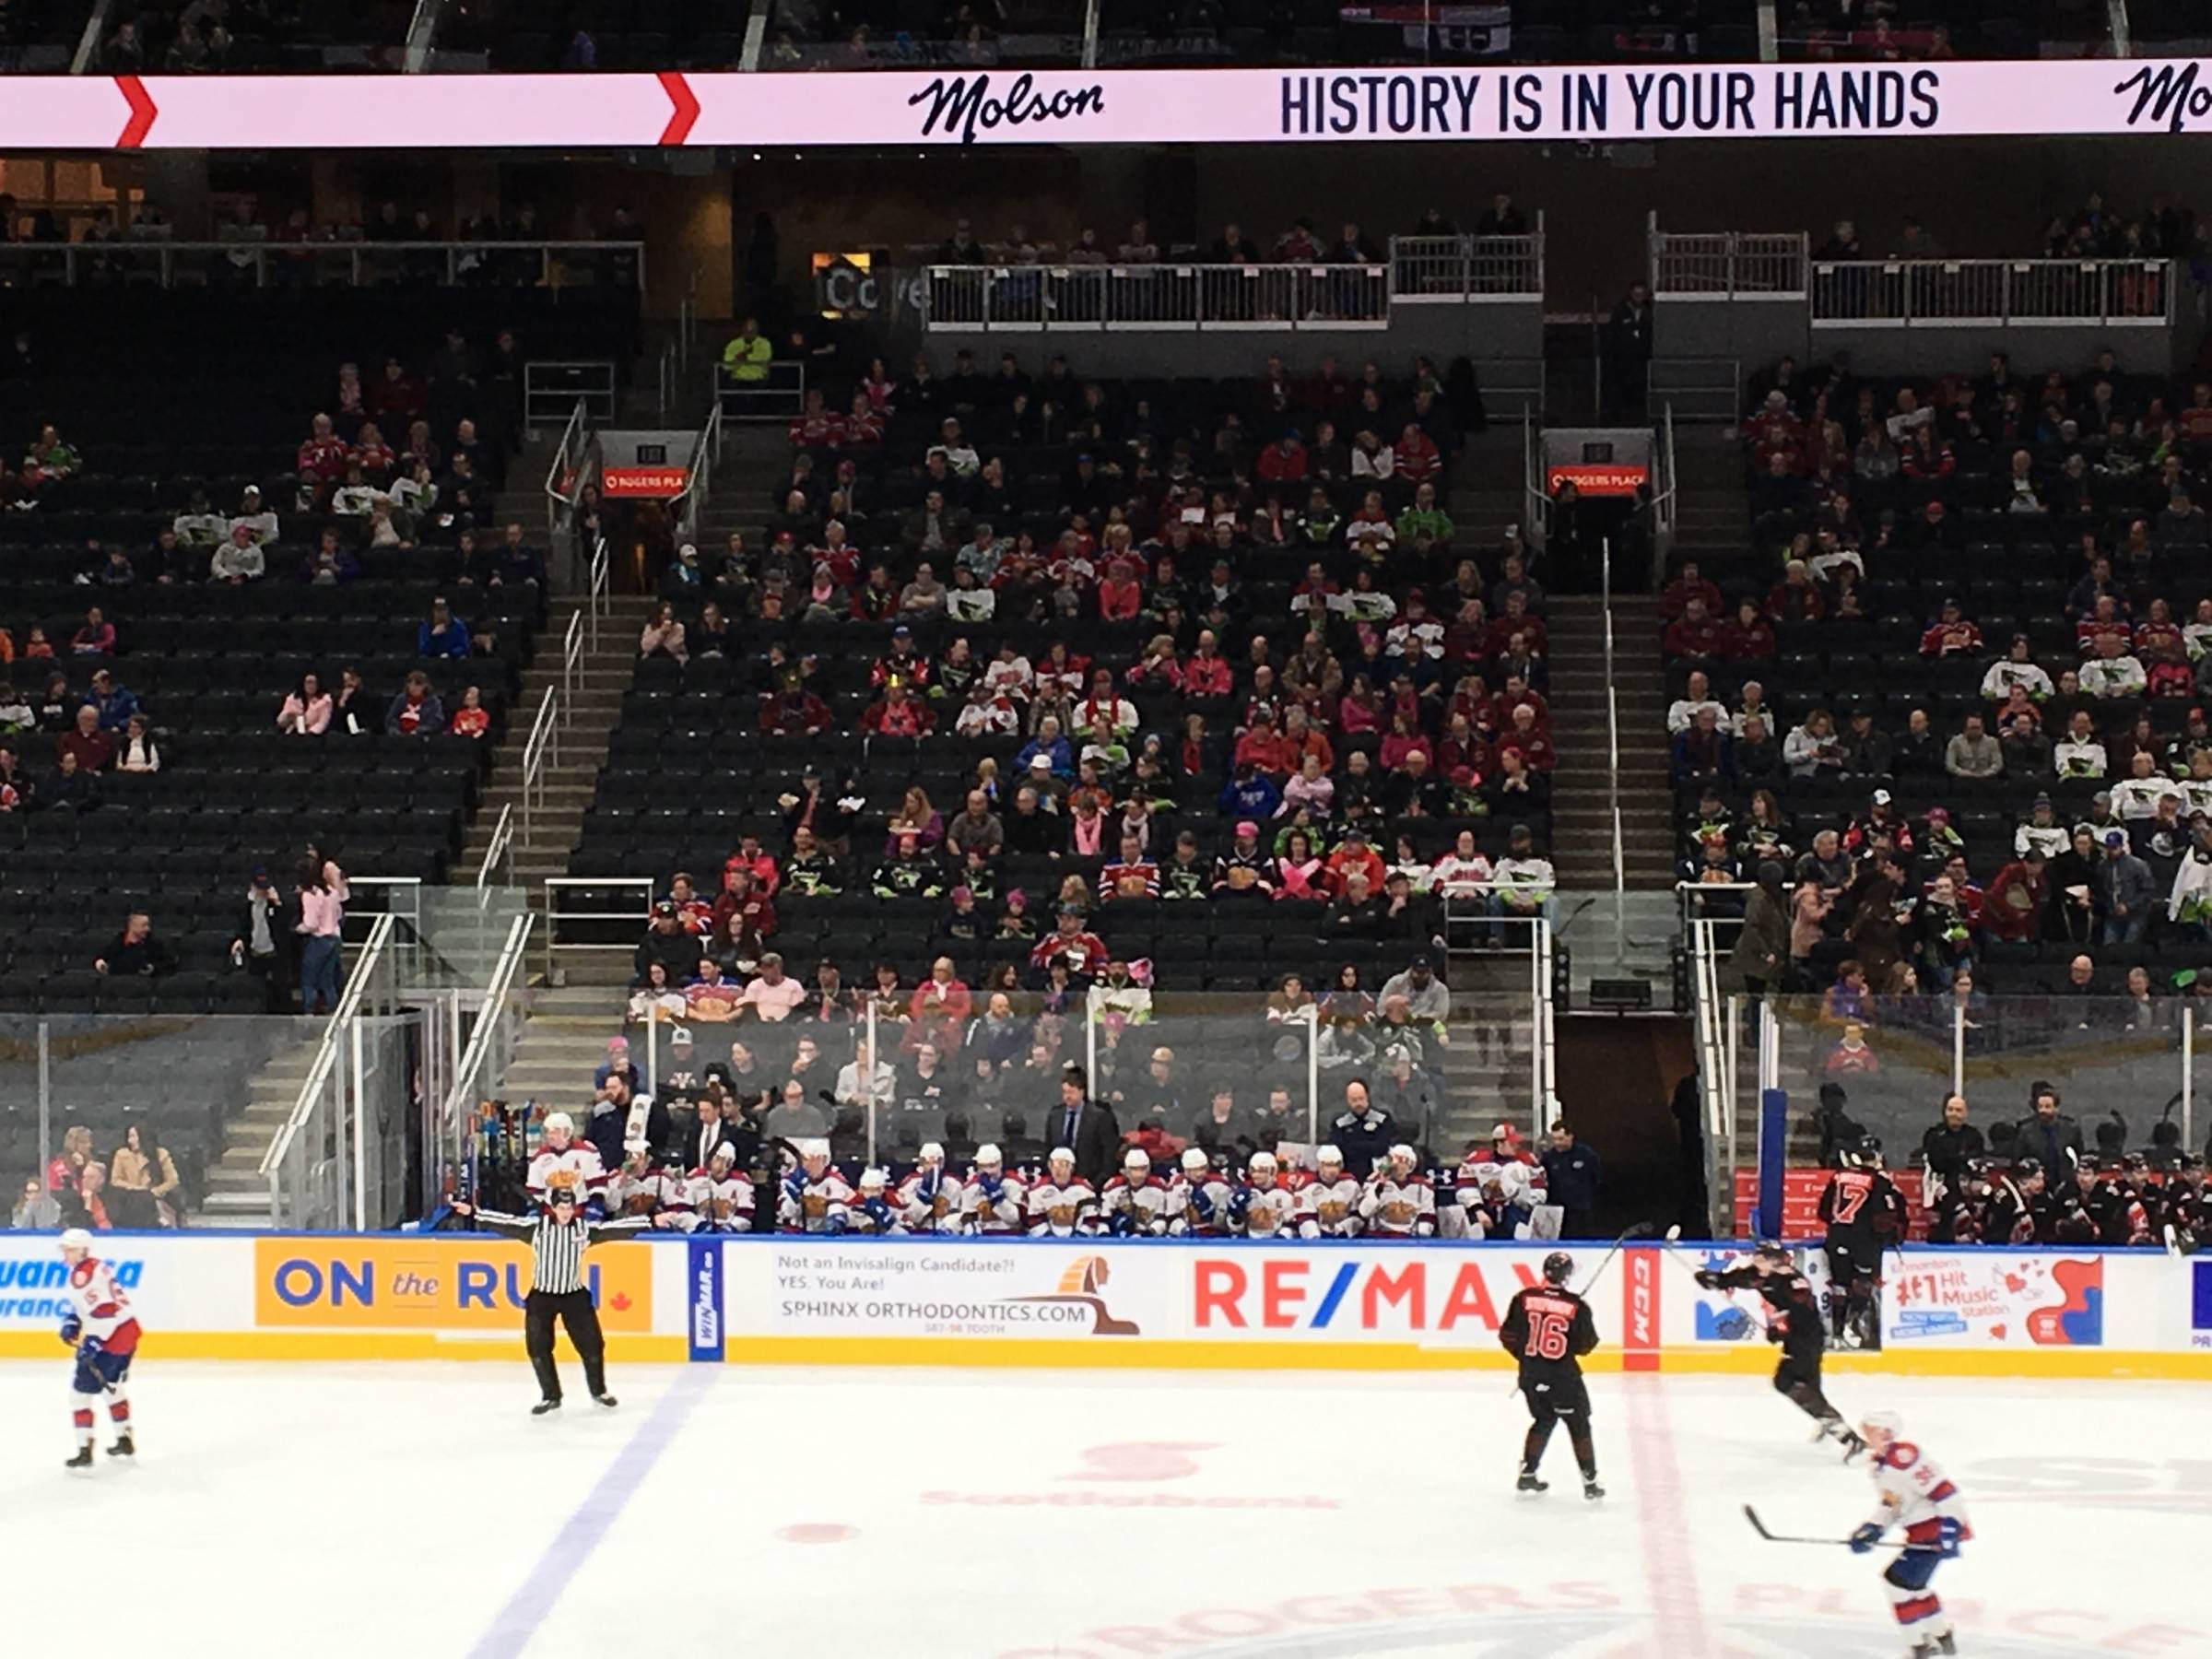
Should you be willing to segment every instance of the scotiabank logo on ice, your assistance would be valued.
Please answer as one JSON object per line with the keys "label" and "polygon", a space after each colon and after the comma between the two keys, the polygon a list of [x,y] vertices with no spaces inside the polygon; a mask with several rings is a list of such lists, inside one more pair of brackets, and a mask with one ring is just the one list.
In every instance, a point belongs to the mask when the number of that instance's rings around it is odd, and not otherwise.
{"label": "scotiabank logo on ice", "polygon": [[1539,1255],[1508,1257],[1471,1252],[1407,1252],[1371,1249],[1312,1256],[1200,1256],[1191,1265],[1193,1328],[1200,1335],[1294,1332],[1342,1340],[1398,1338],[1425,1333],[1495,1332],[1514,1291],[1538,1282]]}

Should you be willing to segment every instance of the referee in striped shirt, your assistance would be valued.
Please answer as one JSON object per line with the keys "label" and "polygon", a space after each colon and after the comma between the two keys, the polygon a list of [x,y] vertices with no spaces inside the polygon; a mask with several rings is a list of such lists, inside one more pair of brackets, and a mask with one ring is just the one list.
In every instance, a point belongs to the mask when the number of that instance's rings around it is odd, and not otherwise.
{"label": "referee in striped shirt", "polygon": [[562,1387],[554,1355],[556,1320],[562,1322],[583,1363],[588,1391],[599,1406],[611,1408],[618,1404],[605,1383],[605,1341],[583,1271],[583,1254],[591,1244],[632,1234],[650,1225],[648,1218],[592,1223],[580,1215],[572,1188],[554,1188],[536,1219],[479,1209],[468,1202],[454,1202],[452,1209],[488,1230],[529,1243],[533,1258],[532,1283],[525,1300],[525,1346],[541,1390],[541,1400],[531,1411],[538,1417],[559,1410],[562,1403]]}

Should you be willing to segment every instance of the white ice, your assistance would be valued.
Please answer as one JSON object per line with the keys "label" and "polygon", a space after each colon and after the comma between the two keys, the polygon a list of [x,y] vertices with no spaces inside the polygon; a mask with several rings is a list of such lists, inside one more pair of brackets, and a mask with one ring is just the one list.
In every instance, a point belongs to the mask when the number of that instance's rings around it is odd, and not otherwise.
{"label": "white ice", "polygon": [[[1841,1537],[1872,1507],[1868,1477],[1808,1442],[1806,1421],[1757,1378],[1592,1378],[1605,1500],[1583,1500],[1564,1434],[1555,1437],[1541,1498],[1511,1490],[1525,1416],[1500,1372],[1411,1377],[615,1367],[620,1408],[601,1412],[573,1390],[560,1416],[535,1421],[522,1362],[345,1366],[142,1362],[134,1382],[140,1459],[70,1475],[65,1355],[52,1364],[0,1363],[0,1559],[16,1589],[0,1621],[0,1653],[561,1659],[649,1653],[1222,1659],[1231,1655],[1506,1654],[1569,1659],[1832,1659],[1902,1653],[1877,1574],[1887,1557],[1760,1542],[1740,1514],[1749,1500],[1773,1528]],[[2206,1396],[2187,1383],[1965,1382],[1837,1376],[1831,1391],[1845,1413],[1888,1406],[1962,1487],[1978,1537],[1936,1578],[1970,1657],[2200,1654],[2212,1464],[2200,1455]]]}

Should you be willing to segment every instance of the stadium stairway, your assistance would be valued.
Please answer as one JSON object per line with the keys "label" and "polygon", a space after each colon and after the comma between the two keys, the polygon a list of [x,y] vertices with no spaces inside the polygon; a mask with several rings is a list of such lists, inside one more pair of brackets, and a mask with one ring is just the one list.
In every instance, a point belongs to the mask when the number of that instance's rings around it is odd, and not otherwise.
{"label": "stadium stairway", "polygon": [[[1613,879],[1603,603],[1597,595],[1552,595],[1547,618],[1550,650],[1548,699],[1559,760],[1554,781],[1553,862],[1562,888],[1611,888]],[[1673,879],[1673,811],[1665,727],[1665,704],[1655,596],[1617,594],[1613,600],[1615,684],[1618,724],[1622,833],[1628,886],[1663,888]]]}
{"label": "stadium stairway", "polygon": [[1517,407],[1490,411],[1491,425],[1483,432],[1468,434],[1453,462],[1447,510],[1454,524],[1454,544],[1464,549],[1479,549],[1488,556],[1504,544],[1508,529],[1523,523],[1525,500],[1524,453],[1521,410]]}
{"label": "stadium stairway", "polygon": [[[586,641],[574,690],[561,693],[562,641],[574,606],[554,610],[559,621],[550,628],[536,661],[524,675],[513,718],[496,754],[487,789],[453,869],[457,884],[475,881],[504,807],[513,807],[512,884],[524,888],[543,926],[546,877],[564,875],[635,665],[638,637],[655,601],[651,596],[612,595],[595,645]],[[526,830],[523,819],[523,760],[532,723],[548,689],[557,691],[560,731]]]}
{"label": "stadium stairway", "polygon": [[[582,952],[562,964],[560,984],[539,984],[531,997],[531,1013],[501,1084],[501,1096],[512,1101],[530,1099],[573,1110],[588,1103],[592,1071],[605,1058],[606,1040],[620,1031],[631,962],[626,953]],[[517,879],[529,883],[543,929],[544,878],[564,874],[624,694],[634,679],[635,641],[654,601],[616,597],[614,621],[603,627],[599,652],[589,656],[577,720],[562,738],[561,761],[547,788],[550,809],[527,849],[517,841]],[[733,530],[744,533],[747,548],[759,549],[765,539],[770,490],[787,465],[790,447],[781,423],[727,425],[715,485],[701,503],[698,539],[706,546],[721,547]],[[472,872],[487,843],[511,774],[503,754],[494,771],[491,789],[458,869]],[[539,693],[527,677],[522,707],[534,709]],[[665,881],[670,872],[641,870],[629,873]]]}
{"label": "stadium stairway", "polygon": [[241,1108],[224,1124],[226,1143],[220,1157],[207,1170],[206,1187],[190,1220],[199,1226],[248,1229],[267,1227],[269,1220],[269,1186],[260,1169],[276,1136],[293,1111],[318,1052],[327,1021],[303,1018],[297,1021],[298,1040],[273,1055],[250,1079]]}

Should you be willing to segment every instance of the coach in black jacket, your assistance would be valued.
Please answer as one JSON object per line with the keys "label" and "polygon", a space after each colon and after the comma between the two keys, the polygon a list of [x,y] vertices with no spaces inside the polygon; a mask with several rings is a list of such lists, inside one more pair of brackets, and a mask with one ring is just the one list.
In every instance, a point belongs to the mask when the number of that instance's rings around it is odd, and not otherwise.
{"label": "coach in black jacket", "polygon": [[1059,1087],[1059,1100],[1043,1113],[1043,1138],[1047,1147],[1066,1147],[1074,1155],[1077,1172],[1095,1187],[1100,1187],[1118,1171],[1122,1137],[1110,1107],[1088,1097],[1088,1076],[1081,1067],[1070,1065],[1063,1071]]}

